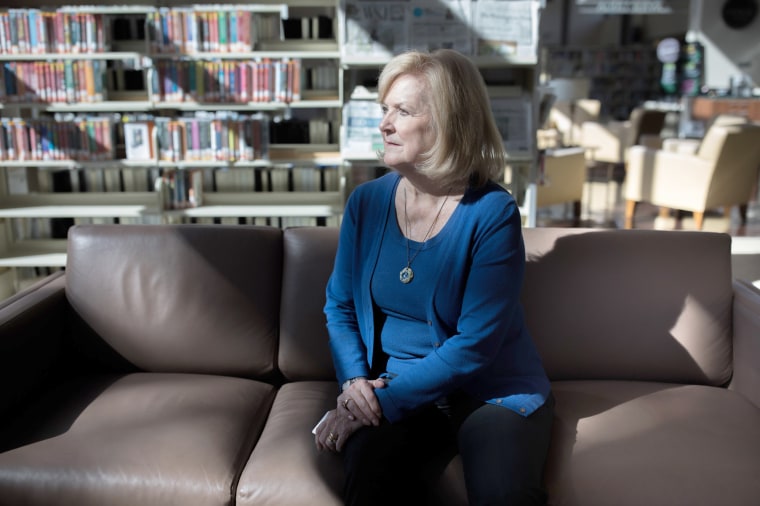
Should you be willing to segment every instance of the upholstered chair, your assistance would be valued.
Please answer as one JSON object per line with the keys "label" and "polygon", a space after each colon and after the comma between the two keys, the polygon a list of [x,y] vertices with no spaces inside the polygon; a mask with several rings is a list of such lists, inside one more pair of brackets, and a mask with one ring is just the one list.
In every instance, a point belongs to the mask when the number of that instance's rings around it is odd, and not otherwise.
{"label": "upholstered chair", "polygon": [[569,101],[559,101],[555,102],[550,111],[548,121],[550,127],[557,131],[559,135],[559,141],[561,146],[577,146],[582,145],[582,125],[589,121],[598,121],[601,109],[601,103],[599,100],[586,98]]}
{"label": "upholstered chair", "polygon": [[742,222],[746,224],[746,209],[758,182],[758,171],[760,167],[760,126],[749,123],[741,124],[713,124],[708,130],[695,152],[691,153],[687,150],[650,149],[642,146],[634,146],[628,150],[628,166],[625,186],[623,193],[625,201],[625,228],[633,228],[636,203],[645,201],[660,207],[662,215],[669,214],[671,209],[693,212],[696,229],[702,229],[705,211],[721,207],[729,210],[733,206],[739,206]]}
{"label": "upholstered chair", "polygon": [[581,131],[582,146],[586,148],[588,156],[594,161],[615,164],[624,164],[627,150],[632,146],[641,144],[656,148],[659,144],[659,137],[665,121],[666,112],[638,107],[632,110],[628,120],[624,121],[611,121],[604,123],[596,121],[587,121],[582,124]]}
{"label": "upholstered chair", "polygon": [[[662,141],[662,149],[675,152],[690,154],[695,154],[699,148],[702,139],[690,138],[669,138]],[[707,130],[714,125],[728,125],[745,124],[750,122],[746,116],[731,114],[720,114],[711,119],[708,123]]]}
{"label": "upholstered chair", "polygon": [[539,171],[539,179],[537,187],[537,208],[566,203],[572,204],[573,214],[573,223],[576,227],[580,224],[582,199],[586,177],[586,163],[583,148],[566,148],[546,151],[542,157],[542,161]]}

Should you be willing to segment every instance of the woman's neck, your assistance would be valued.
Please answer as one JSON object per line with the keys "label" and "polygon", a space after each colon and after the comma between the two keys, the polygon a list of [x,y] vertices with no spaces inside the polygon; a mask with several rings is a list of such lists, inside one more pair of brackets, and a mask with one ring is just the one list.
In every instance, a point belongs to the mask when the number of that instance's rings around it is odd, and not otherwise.
{"label": "woman's neck", "polygon": [[405,190],[410,198],[437,201],[447,196],[454,197],[461,197],[465,191],[465,187],[445,187],[436,183],[430,179],[417,173],[407,175],[402,173],[402,178],[400,182],[401,188]]}

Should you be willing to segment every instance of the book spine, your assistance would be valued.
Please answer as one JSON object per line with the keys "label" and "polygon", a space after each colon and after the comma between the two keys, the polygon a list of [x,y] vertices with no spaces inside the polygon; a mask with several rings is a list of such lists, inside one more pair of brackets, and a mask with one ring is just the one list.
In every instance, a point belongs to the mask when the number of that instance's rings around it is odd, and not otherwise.
{"label": "book spine", "polygon": [[218,22],[218,35],[219,33],[218,50],[220,52],[228,52],[229,47],[228,44],[228,11],[221,11],[217,14]]}
{"label": "book spine", "polygon": [[190,126],[191,134],[192,158],[195,160],[201,160],[201,151],[200,130],[199,119],[192,119]]}
{"label": "book spine", "polygon": [[240,61],[237,65],[239,88],[240,95],[239,95],[241,103],[247,103],[249,100],[249,88],[250,84],[249,63],[245,61]]}

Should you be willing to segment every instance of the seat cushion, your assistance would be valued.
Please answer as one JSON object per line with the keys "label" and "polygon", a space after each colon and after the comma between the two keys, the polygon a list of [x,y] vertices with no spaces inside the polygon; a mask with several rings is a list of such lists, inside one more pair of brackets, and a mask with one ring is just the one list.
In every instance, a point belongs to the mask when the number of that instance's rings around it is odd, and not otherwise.
{"label": "seat cushion", "polygon": [[[342,506],[341,493],[344,479],[343,464],[340,456],[329,452],[319,452],[316,448],[311,430],[328,409],[334,408],[338,387],[334,381],[302,381],[284,384],[278,392],[266,426],[241,476],[237,493],[236,505],[276,506]],[[465,506],[467,502],[461,460],[457,456],[449,463],[433,488],[436,506]]]}
{"label": "seat cushion", "polygon": [[[16,417],[25,435],[15,438],[15,448],[0,454],[0,494],[3,504],[45,505],[60,504],[125,506],[144,505],[230,505],[237,476],[263,426],[276,390],[270,385],[248,379],[203,375],[137,373],[124,376],[103,377],[65,384],[37,403],[37,409]],[[3,441],[6,448],[13,442]]]}
{"label": "seat cushion", "polygon": [[756,505],[760,493],[760,410],[736,393],[719,387],[626,381],[562,381],[552,384],[556,400],[555,422],[546,479],[551,505],[605,506],[710,505]]}
{"label": "seat cushion", "polygon": [[342,461],[338,455],[328,452],[320,452],[316,449],[312,430],[327,410],[334,408],[338,387],[334,381],[302,381],[284,384],[278,392],[264,430],[241,476],[238,488],[236,504],[240,506],[248,505],[329,506],[342,506],[341,493],[343,478]]}

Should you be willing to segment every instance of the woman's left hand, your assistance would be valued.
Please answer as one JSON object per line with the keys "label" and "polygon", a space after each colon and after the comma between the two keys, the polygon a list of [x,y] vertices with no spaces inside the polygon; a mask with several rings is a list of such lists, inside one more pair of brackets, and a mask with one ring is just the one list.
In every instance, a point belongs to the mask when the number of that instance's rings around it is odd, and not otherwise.
{"label": "woman's left hand", "polygon": [[379,403],[374,393],[375,389],[381,388],[385,388],[386,383],[383,379],[379,379],[369,380],[363,379],[353,383],[337,397],[337,411],[342,415],[346,415],[351,420],[359,420],[365,425],[379,425],[382,417],[382,411]]}
{"label": "woman's left hand", "polygon": [[327,415],[320,425],[316,428],[315,435],[315,443],[318,450],[326,450],[338,453],[341,452],[346,442],[353,433],[363,426],[362,422],[357,420],[352,420],[347,416],[343,414],[339,414],[337,409],[333,409],[327,413]]}

